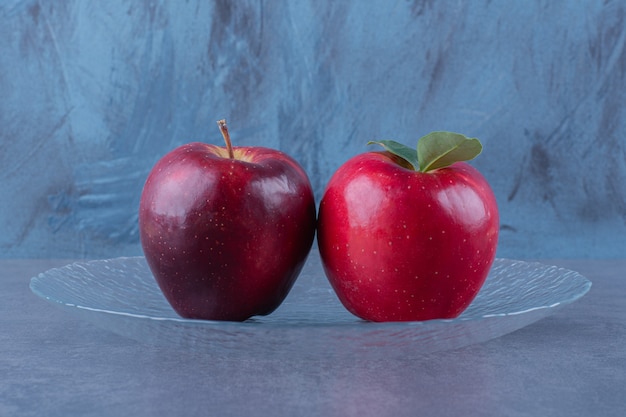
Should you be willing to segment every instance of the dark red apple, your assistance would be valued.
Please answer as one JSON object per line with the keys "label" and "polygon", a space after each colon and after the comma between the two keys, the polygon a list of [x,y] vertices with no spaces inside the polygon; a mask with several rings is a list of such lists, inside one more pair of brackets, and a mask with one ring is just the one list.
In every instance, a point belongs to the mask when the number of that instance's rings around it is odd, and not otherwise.
{"label": "dark red apple", "polygon": [[255,315],[268,315],[281,304],[302,269],[313,242],[316,224],[315,202],[310,181],[301,166],[291,157],[280,151],[261,147],[232,147],[225,121],[218,121],[227,147],[201,143],[191,143],[178,147],[159,160],[150,172],[142,192],[139,213],[140,239],[147,262],[161,290],[175,311],[182,317],[199,319],[243,321]]}
{"label": "dark red apple", "polygon": [[481,152],[482,146],[478,140],[446,132],[435,132],[419,140],[418,151],[392,141],[377,141],[386,151],[365,153],[354,157],[341,166],[332,177],[321,200],[318,218],[318,244],[325,272],[340,300],[349,311],[362,319],[374,321],[415,321],[456,317],[466,309],[482,287],[495,257],[499,227],[498,207],[493,192],[486,180],[478,171],[463,160],[471,159]]}

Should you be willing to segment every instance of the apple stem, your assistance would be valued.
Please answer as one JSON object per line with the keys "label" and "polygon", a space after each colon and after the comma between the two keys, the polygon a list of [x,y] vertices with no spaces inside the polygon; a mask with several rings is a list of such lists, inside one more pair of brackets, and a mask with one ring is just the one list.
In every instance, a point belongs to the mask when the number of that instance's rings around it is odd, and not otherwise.
{"label": "apple stem", "polygon": [[222,120],[217,121],[217,123],[219,127],[226,144],[227,149],[228,153],[230,159],[234,159],[234,154],[233,149],[225,119],[220,119]]}

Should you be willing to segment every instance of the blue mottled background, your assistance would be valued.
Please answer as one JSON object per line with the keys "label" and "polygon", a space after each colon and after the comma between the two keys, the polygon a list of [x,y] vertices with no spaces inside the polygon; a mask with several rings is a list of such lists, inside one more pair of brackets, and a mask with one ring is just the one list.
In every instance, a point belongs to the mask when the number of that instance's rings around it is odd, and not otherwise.
{"label": "blue mottled background", "polygon": [[140,254],[136,211],[144,180],[157,159],[176,146],[194,140],[223,143],[214,121],[227,117],[235,144],[273,146],[293,155],[308,171],[319,199],[327,180],[342,162],[366,149],[367,140],[387,138],[411,144],[430,130],[456,130],[481,139],[486,149],[474,163],[492,184],[500,205],[502,226],[499,257],[623,257],[626,244],[626,10],[625,1],[480,1],[389,0],[385,1],[139,1],[135,0],[89,1],[2,0],[0,10],[0,257],[107,257]]}

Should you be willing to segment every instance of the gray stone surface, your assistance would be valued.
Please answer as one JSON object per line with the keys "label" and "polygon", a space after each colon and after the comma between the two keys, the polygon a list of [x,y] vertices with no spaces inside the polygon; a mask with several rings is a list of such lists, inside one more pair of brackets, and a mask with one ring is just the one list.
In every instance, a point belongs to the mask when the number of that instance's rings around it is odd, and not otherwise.
{"label": "gray stone surface", "polygon": [[0,280],[3,284],[0,313],[0,416],[207,416],[416,416],[536,416],[567,417],[590,416],[620,417],[626,414],[626,308],[624,302],[626,261],[545,261],[579,271],[593,282],[592,290],[580,300],[549,317],[516,332],[485,343],[451,351],[435,353],[411,360],[386,360],[364,361],[357,357],[347,361],[268,358],[261,354],[237,359],[212,356],[210,346],[203,352],[160,348],[135,342],[94,327],[52,306],[30,293],[28,286],[29,278],[49,268],[67,263],[60,260],[1,260]]}
{"label": "gray stone surface", "polygon": [[157,159],[175,146],[193,140],[222,143],[214,121],[227,117],[236,144],[277,147],[295,156],[308,171],[319,199],[331,174],[346,159],[365,150],[367,140],[389,138],[412,144],[431,130],[450,130],[481,138],[486,151],[474,162],[492,184],[501,207],[502,227],[499,256],[514,258],[545,257],[623,257],[626,240],[626,29],[624,1],[445,1],[416,0],[319,2],[315,1],[110,1],[106,2],[7,0],[0,7],[0,257],[108,257],[140,253],[137,230],[137,206],[144,179]]}

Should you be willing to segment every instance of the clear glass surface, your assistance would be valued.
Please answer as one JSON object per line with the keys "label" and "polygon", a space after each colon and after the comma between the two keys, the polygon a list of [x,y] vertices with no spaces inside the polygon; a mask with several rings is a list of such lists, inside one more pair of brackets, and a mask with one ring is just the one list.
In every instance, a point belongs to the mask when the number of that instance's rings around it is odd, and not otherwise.
{"label": "clear glass surface", "polygon": [[181,319],[172,309],[160,291],[143,257],[131,257],[79,262],[46,271],[31,279],[30,288],[38,296],[102,328],[144,343],[208,352],[223,356],[293,356],[299,358],[360,357],[407,357],[456,348],[493,339],[521,328],[549,315],[580,298],[591,288],[591,282],[577,272],[544,264],[497,258],[480,293],[464,313],[456,319],[419,322],[375,323],[363,321],[350,314],[339,302],[323,273],[318,252],[313,251],[289,296],[275,312],[267,316],[253,318],[241,323]]}

